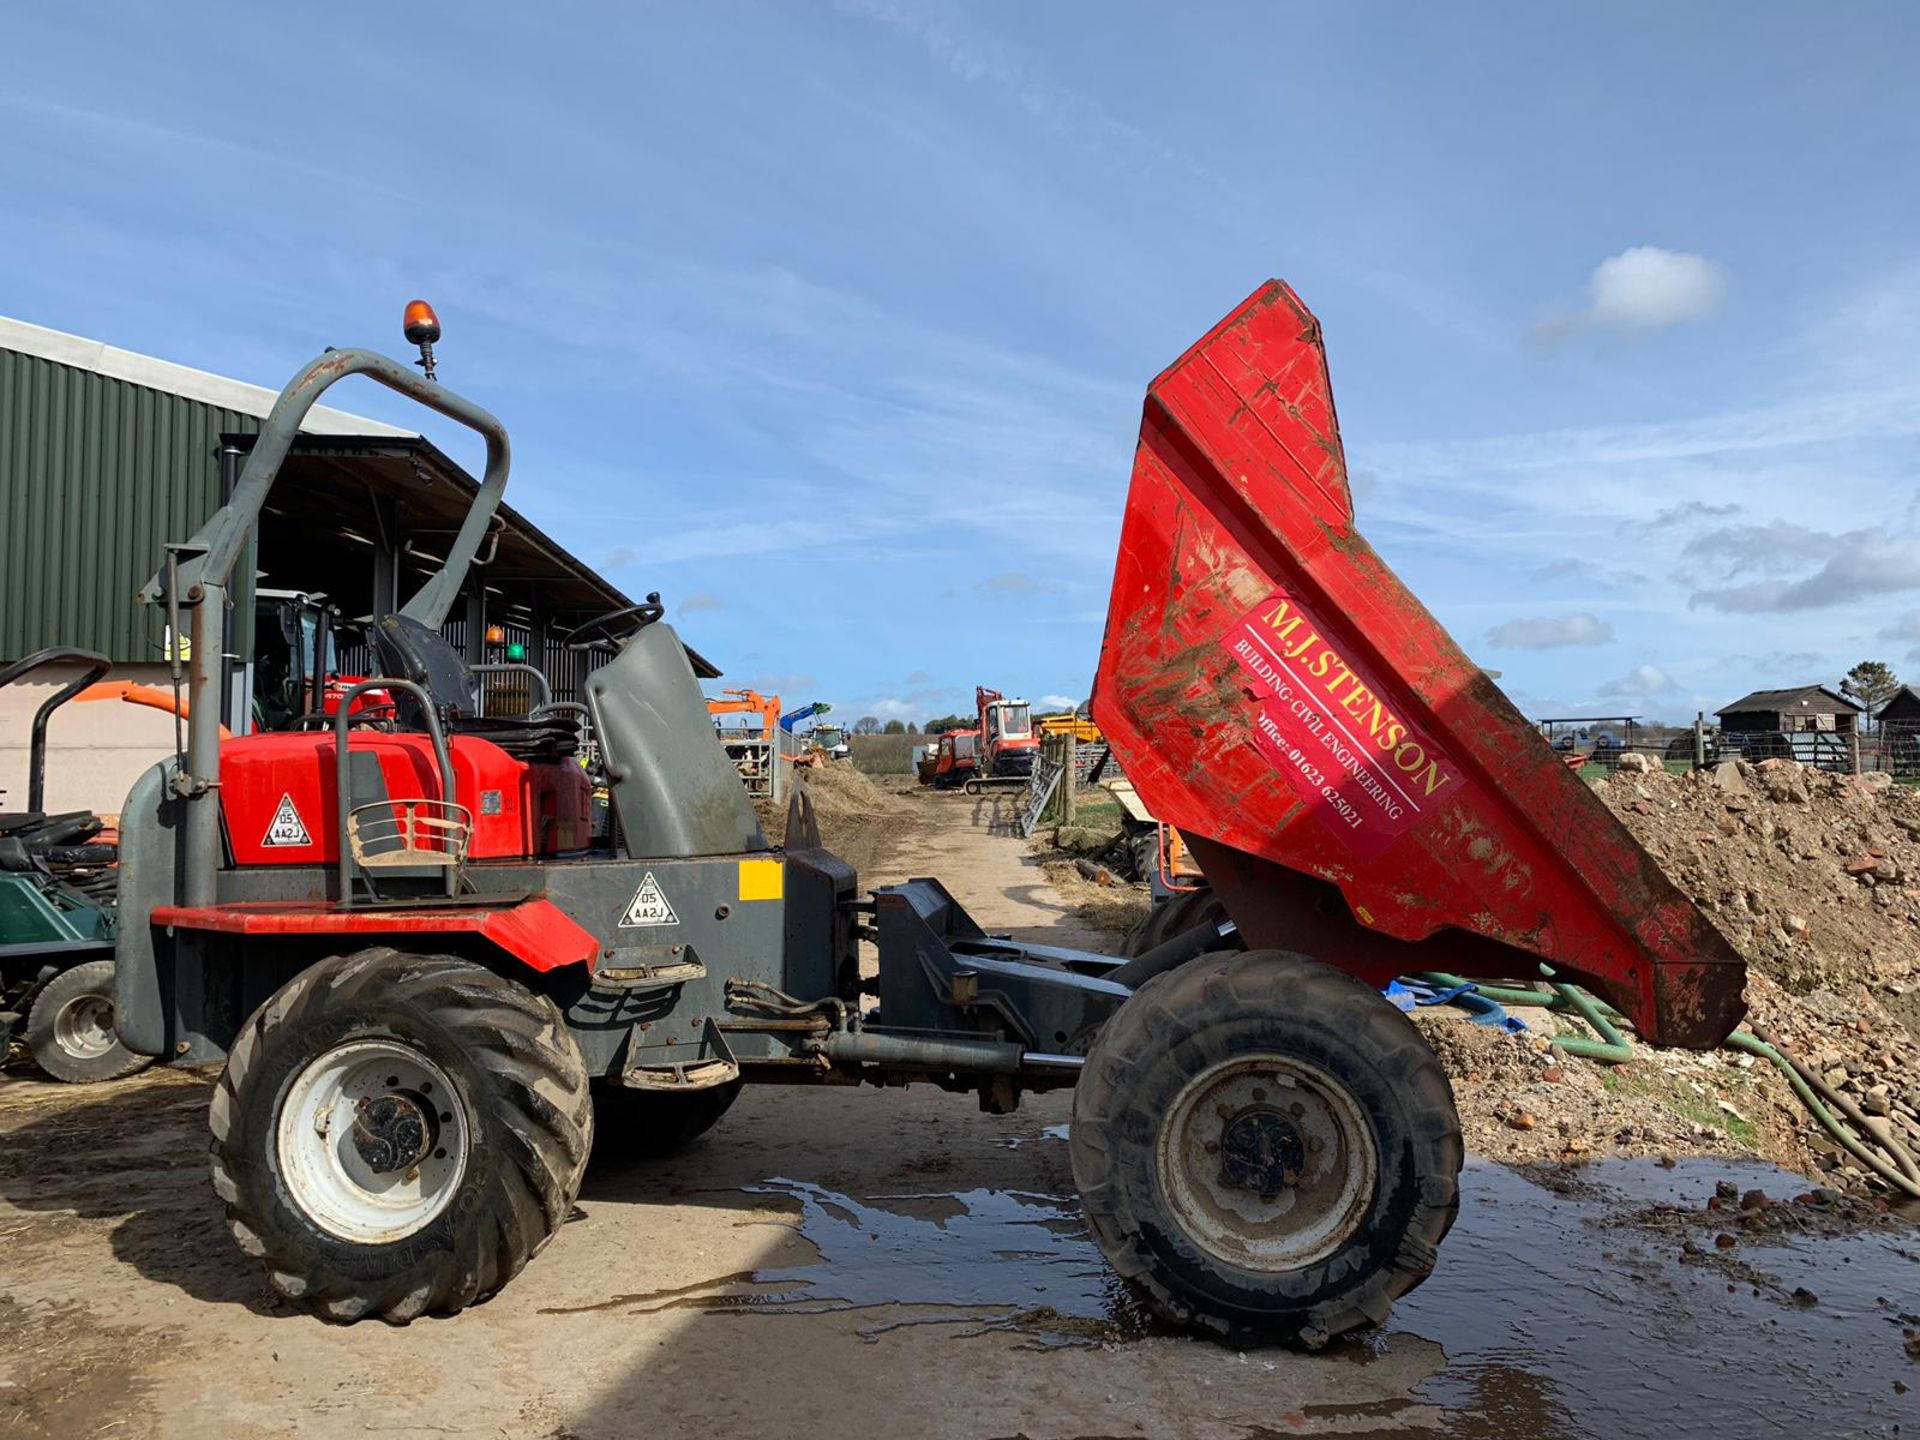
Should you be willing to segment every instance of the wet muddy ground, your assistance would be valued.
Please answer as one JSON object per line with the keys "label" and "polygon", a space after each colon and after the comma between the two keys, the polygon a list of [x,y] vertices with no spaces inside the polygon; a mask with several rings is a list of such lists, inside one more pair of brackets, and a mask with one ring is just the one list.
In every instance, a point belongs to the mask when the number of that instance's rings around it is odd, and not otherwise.
{"label": "wet muddy ground", "polygon": [[[1476,1161],[1465,1174],[1463,1211],[1431,1282],[1404,1301],[1388,1327],[1316,1355],[1234,1351],[1154,1330],[1105,1270],[1078,1220],[1063,1142],[1069,1097],[1044,1097],[1013,1118],[982,1116],[968,1099],[931,1092],[749,1092],[711,1137],[671,1161],[627,1161],[603,1142],[573,1222],[505,1293],[459,1317],[401,1328],[326,1326],[283,1308],[226,1235],[204,1169],[206,1077],[162,1071],[108,1090],[0,1080],[0,1437],[476,1435],[575,1440],[801,1432],[883,1437],[1179,1437],[1244,1440],[1306,1434],[1486,1437],[1873,1436],[1920,1435],[1920,1367],[1907,1342],[1920,1321],[1920,1232],[1899,1216],[1841,1225],[1792,1204],[1743,1223],[1736,1201],[1706,1210],[1719,1185],[1789,1199],[1808,1182],[1766,1167],[1639,1161],[1522,1171]],[[988,926],[1056,932],[1071,910],[1006,838],[975,827],[960,803],[949,835],[917,838],[902,868],[967,877],[956,887]]]}

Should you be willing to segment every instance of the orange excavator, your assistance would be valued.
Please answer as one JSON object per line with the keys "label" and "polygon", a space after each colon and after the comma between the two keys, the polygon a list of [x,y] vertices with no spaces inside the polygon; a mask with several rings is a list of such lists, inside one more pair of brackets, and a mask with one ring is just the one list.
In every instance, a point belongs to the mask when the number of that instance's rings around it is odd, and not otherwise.
{"label": "orange excavator", "polygon": [[732,714],[758,715],[761,723],[750,732],[747,727],[728,727],[725,738],[737,740],[771,740],[775,738],[781,714],[781,699],[777,696],[767,696],[751,689],[726,689],[721,697],[707,697],[706,706],[711,718]]}

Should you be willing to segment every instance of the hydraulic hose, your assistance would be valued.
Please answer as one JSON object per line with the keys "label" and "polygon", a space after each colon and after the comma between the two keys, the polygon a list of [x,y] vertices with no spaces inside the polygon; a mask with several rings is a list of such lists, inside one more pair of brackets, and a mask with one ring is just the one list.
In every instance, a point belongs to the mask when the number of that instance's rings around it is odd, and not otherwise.
{"label": "hydraulic hose", "polygon": [[[1892,1137],[1890,1126],[1882,1135],[1852,1101],[1832,1088],[1800,1060],[1781,1048],[1776,1038],[1756,1026],[1756,1033],[1737,1031],[1727,1038],[1726,1047],[1763,1057],[1779,1068],[1800,1100],[1833,1139],[1880,1178],[1909,1197],[1920,1199],[1920,1169],[1909,1152]],[[1823,1100],[1838,1108],[1855,1129],[1895,1160],[1891,1165],[1838,1121]]]}
{"label": "hydraulic hose", "polygon": [[1136,989],[1148,979],[1184,964],[1202,954],[1220,949],[1232,931],[1231,922],[1203,924],[1173,937],[1133,958],[1111,972],[1106,978]]}
{"label": "hydraulic hose", "polygon": [[[1443,989],[1471,985],[1474,992],[1508,1008],[1533,1007],[1573,1014],[1590,1026],[1600,1040],[1574,1035],[1554,1036],[1549,1044],[1565,1053],[1605,1063],[1623,1063],[1632,1059],[1635,1052],[1631,1041],[1611,1021],[1620,1017],[1595,998],[1575,986],[1555,981],[1547,991],[1532,988],[1491,985],[1440,972],[1429,972],[1418,977]],[[1551,975],[1551,970],[1543,965],[1543,972]]]}
{"label": "hydraulic hose", "polygon": [[[1890,1126],[1877,1126],[1851,1099],[1832,1088],[1767,1030],[1756,1025],[1752,1031],[1736,1030],[1724,1041],[1724,1048],[1766,1059],[1780,1071],[1797,1098],[1834,1142],[1890,1186],[1908,1197],[1920,1199],[1920,1163],[1892,1134]],[[1525,987],[1484,984],[1441,972],[1428,972],[1418,978],[1446,989],[1468,984],[1480,994],[1509,1007],[1531,1006],[1576,1014],[1603,1038],[1598,1042],[1577,1036],[1556,1036],[1551,1044],[1567,1053],[1608,1063],[1622,1063],[1634,1057],[1633,1045],[1613,1022],[1625,1019],[1619,1012],[1578,987],[1555,981],[1549,991]]]}

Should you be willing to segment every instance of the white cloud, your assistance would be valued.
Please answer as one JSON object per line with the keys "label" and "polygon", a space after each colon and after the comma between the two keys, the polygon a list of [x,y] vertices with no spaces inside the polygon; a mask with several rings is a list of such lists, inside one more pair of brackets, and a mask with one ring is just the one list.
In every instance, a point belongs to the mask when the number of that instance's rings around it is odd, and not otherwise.
{"label": "white cloud", "polygon": [[1681,549],[1682,560],[1717,561],[1727,577],[1758,570],[1770,573],[1793,570],[1810,560],[1829,560],[1842,546],[1844,537],[1815,530],[1795,522],[1775,520],[1764,524],[1731,525],[1708,530],[1689,539]]}
{"label": "white cloud", "polygon": [[[1913,610],[1902,615],[1889,626],[1879,632],[1879,638],[1898,641],[1920,641],[1920,610]],[[1907,663],[1920,663],[1920,644],[1916,644],[1903,657]]]}
{"label": "white cloud", "polygon": [[1537,568],[1530,577],[1535,584],[1553,584],[1561,582],[1587,584],[1609,589],[1624,589],[1646,583],[1647,577],[1638,571],[1605,567],[1588,559],[1567,557],[1553,560]]}
{"label": "white cloud", "polygon": [[1879,633],[1880,638],[1895,640],[1909,640],[1920,641],[1920,608],[1904,614]]}
{"label": "white cloud", "polygon": [[1515,618],[1495,627],[1488,632],[1488,642],[1495,647],[1513,649],[1548,649],[1575,646],[1591,646],[1609,644],[1614,638],[1612,626],[1592,615],[1585,613],[1561,617]]}
{"label": "white cloud", "polygon": [[1710,315],[1724,295],[1727,280],[1721,267],[1702,256],[1650,246],[1636,246],[1604,261],[1594,271],[1590,281],[1591,306],[1588,312],[1594,323],[1629,330],[1657,329]]}
{"label": "white cloud", "polygon": [[898,697],[885,697],[871,702],[860,710],[861,715],[870,715],[882,721],[899,720],[903,721],[922,718],[922,708]]}
{"label": "white cloud", "polygon": [[1618,698],[1649,698],[1667,694],[1676,688],[1674,680],[1657,666],[1643,664],[1624,675],[1603,684],[1597,692],[1602,696]]}
{"label": "white cloud", "polygon": [[1825,555],[1824,563],[1815,571],[1791,582],[1763,580],[1694,593],[1689,604],[1732,613],[1772,613],[1817,609],[1878,596],[1920,589],[1920,535],[1862,529],[1831,537],[1790,525],[1777,525],[1768,529],[1799,533],[1790,537],[1792,555]]}
{"label": "white cloud", "polygon": [[1594,329],[1639,335],[1712,315],[1724,296],[1727,283],[1723,267],[1700,255],[1645,245],[1632,247],[1599,263],[1588,280],[1588,306],[1574,313],[1553,315],[1535,329],[1535,338],[1550,341]]}
{"label": "white cloud", "polygon": [[1034,703],[1040,709],[1050,711],[1065,711],[1075,709],[1080,702],[1074,697],[1056,694],[1049,694],[1038,697]]}
{"label": "white cloud", "polygon": [[680,600],[674,608],[678,615],[690,615],[706,611],[717,611],[725,608],[724,604],[718,597],[704,591],[693,593]]}

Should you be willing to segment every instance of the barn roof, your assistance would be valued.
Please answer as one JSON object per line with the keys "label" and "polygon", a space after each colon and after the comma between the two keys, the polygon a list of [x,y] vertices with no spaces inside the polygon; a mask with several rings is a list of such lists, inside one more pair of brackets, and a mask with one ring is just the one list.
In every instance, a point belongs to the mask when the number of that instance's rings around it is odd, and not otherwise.
{"label": "barn roof", "polygon": [[1756,691],[1718,710],[1716,714],[1722,716],[1739,713],[1777,713],[1809,711],[1816,713],[1860,713],[1864,708],[1825,686],[1808,685],[1788,688]]}

